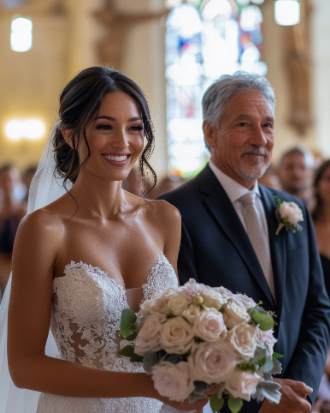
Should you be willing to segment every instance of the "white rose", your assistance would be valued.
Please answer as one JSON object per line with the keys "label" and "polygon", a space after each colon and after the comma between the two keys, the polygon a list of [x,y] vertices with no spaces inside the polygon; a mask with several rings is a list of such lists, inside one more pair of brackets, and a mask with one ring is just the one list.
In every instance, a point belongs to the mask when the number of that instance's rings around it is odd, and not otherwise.
{"label": "white rose", "polygon": [[203,299],[203,305],[210,308],[214,308],[218,310],[226,303],[226,299],[222,298],[222,296],[216,291],[212,288],[208,287],[200,291],[199,294]]}
{"label": "white rose", "polygon": [[194,385],[190,377],[190,369],[187,362],[180,362],[176,364],[164,361],[156,365],[152,368],[152,378],[154,382],[154,386],[160,395],[169,398],[169,400],[182,402],[188,398],[190,394],[194,389]]}
{"label": "white rose", "polygon": [[249,310],[257,306],[257,305],[253,299],[244,294],[235,294],[234,298],[232,299],[240,305],[244,307],[248,310]]}
{"label": "white rose", "polygon": [[224,322],[222,313],[213,309],[209,309],[211,310],[206,310],[202,311],[200,315],[196,319],[193,328],[194,335],[204,340],[209,342],[211,341],[215,341],[220,338],[221,334],[227,331],[226,326]]}
{"label": "white rose", "polygon": [[175,295],[177,291],[173,288],[169,288],[164,292],[160,294],[155,296],[149,300],[143,302],[143,304],[142,304],[139,312],[144,316],[148,314],[158,313],[162,313],[165,314],[166,312],[167,304],[171,296]]}
{"label": "white rose", "polygon": [[137,354],[142,356],[144,352],[149,351],[157,351],[161,350],[160,339],[160,333],[161,323],[165,322],[167,318],[164,314],[152,314],[145,320],[138,334],[136,339],[136,343],[134,352]]}
{"label": "white rose", "polygon": [[257,385],[262,378],[255,373],[251,374],[252,373],[242,371],[236,368],[232,373],[229,379],[226,383],[226,390],[235,398],[240,398],[250,402],[250,397],[255,391]]}
{"label": "white rose", "polygon": [[200,307],[193,304],[191,304],[187,309],[183,311],[182,316],[187,319],[189,323],[194,324],[196,318],[200,313]]}
{"label": "white rose", "polygon": [[222,286],[218,287],[212,288],[220,294],[223,299],[228,300],[234,297],[235,294],[234,294],[229,290]]}
{"label": "white rose", "polygon": [[245,307],[241,304],[237,302],[233,299],[231,299],[227,304],[225,307],[224,318],[225,323],[229,329],[232,329],[234,326],[239,324],[243,322],[248,322],[251,318]]}
{"label": "white rose", "polygon": [[166,323],[162,324],[161,329],[161,333],[160,340],[162,348],[169,354],[184,354],[188,352],[192,346],[194,337],[192,328],[189,323],[180,316],[173,318],[169,319]]}
{"label": "white rose", "polygon": [[292,202],[287,202],[283,201],[280,206],[278,211],[282,219],[287,218],[290,224],[295,224],[299,222],[300,221],[304,221],[302,211],[296,203]]}
{"label": "white rose", "polygon": [[188,309],[188,302],[186,297],[184,293],[178,293],[178,294],[171,296],[167,304],[167,306],[170,311],[173,315],[178,316],[182,314],[184,310]]}
{"label": "white rose", "polygon": [[209,384],[224,382],[234,369],[236,364],[237,356],[231,347],[226,342],[215,341],[217,342],[205,342],[195,345],[188,359],[194,380],[201,381]]}
{"label": "white rose", "polygon": [[255,353],[257,342],[256,340],[255,327],[244,323],[236,326],[227,334],[226,341],[228,341],[239,355],[240,354],[244,359],[253,358]]}

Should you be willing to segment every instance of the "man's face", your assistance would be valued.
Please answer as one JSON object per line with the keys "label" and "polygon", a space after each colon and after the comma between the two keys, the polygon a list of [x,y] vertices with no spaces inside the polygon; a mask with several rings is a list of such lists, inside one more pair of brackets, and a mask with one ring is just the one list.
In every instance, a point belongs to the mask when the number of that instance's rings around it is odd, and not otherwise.
{"label": "man's face", "polygon": [[253,187],[257,179],[261,177],[270,163],[272,151],[274,143],[274,118],[272,109],[267,99],[260,91],[254,90],[245,90],[232,96],[226,103],[218,127],[211,126],[208,122],[204,122],[203,128],[206,141],[211,149],[211,158],[213,163],[223,172],[242,185],[250,189]]}
{"label": "man's face", "polygon": [[294,152],[290,153],[284,157],[280,166],[278,170],[278,175],[284,190],[290,193],[296,194],[305,190],[310,186],[312,171],[306,164],[305,156],[298,152]]}

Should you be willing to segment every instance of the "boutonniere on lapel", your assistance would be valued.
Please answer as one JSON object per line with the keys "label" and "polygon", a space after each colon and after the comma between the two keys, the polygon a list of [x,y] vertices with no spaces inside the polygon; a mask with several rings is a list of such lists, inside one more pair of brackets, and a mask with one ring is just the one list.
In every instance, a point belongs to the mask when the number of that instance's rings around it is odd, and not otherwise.
{"label": "boutonniere on lapel", "polygon": [[285,227],[286,231],[290,231],[294,233],[297,231],[302,231],[302,227],[297,223],[304,220],[302,211],[300,207],[294,202],[289,202],[281,201],[280,198],[275,195],[274,197],[277,203],[276,216],[279,224],[275,234],[278,235],[281,229]]}

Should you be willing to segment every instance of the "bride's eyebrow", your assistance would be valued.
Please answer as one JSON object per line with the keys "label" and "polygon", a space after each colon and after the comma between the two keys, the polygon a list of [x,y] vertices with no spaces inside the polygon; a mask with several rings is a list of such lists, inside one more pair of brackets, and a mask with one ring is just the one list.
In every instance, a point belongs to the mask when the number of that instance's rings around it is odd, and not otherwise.
{"label": "bride's eyebrow", "polygon": [[[95,119],[95,120],[102,119],[106,119],[112,121],[116,121],[116,118],[110,116],[102,115],[104,116],[100,116],[96,118]],[[127,120],[130,122],[134,122],[135,121],[142,120],[141,117],[133,117]]]}

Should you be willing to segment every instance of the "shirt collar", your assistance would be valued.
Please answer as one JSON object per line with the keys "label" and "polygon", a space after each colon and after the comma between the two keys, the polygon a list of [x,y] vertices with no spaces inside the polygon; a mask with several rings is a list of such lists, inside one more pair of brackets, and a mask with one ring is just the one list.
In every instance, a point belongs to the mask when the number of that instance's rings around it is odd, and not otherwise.
{"label": "shirt collar", "polygon": [[222,172],[210,159],[209,166],[224,189],[228,196],[231,202],[233,203],[246,194],[250,192],[255,192],[261,199],[258,183],[257,181],[251,191],[246,188],[230,177]]}

